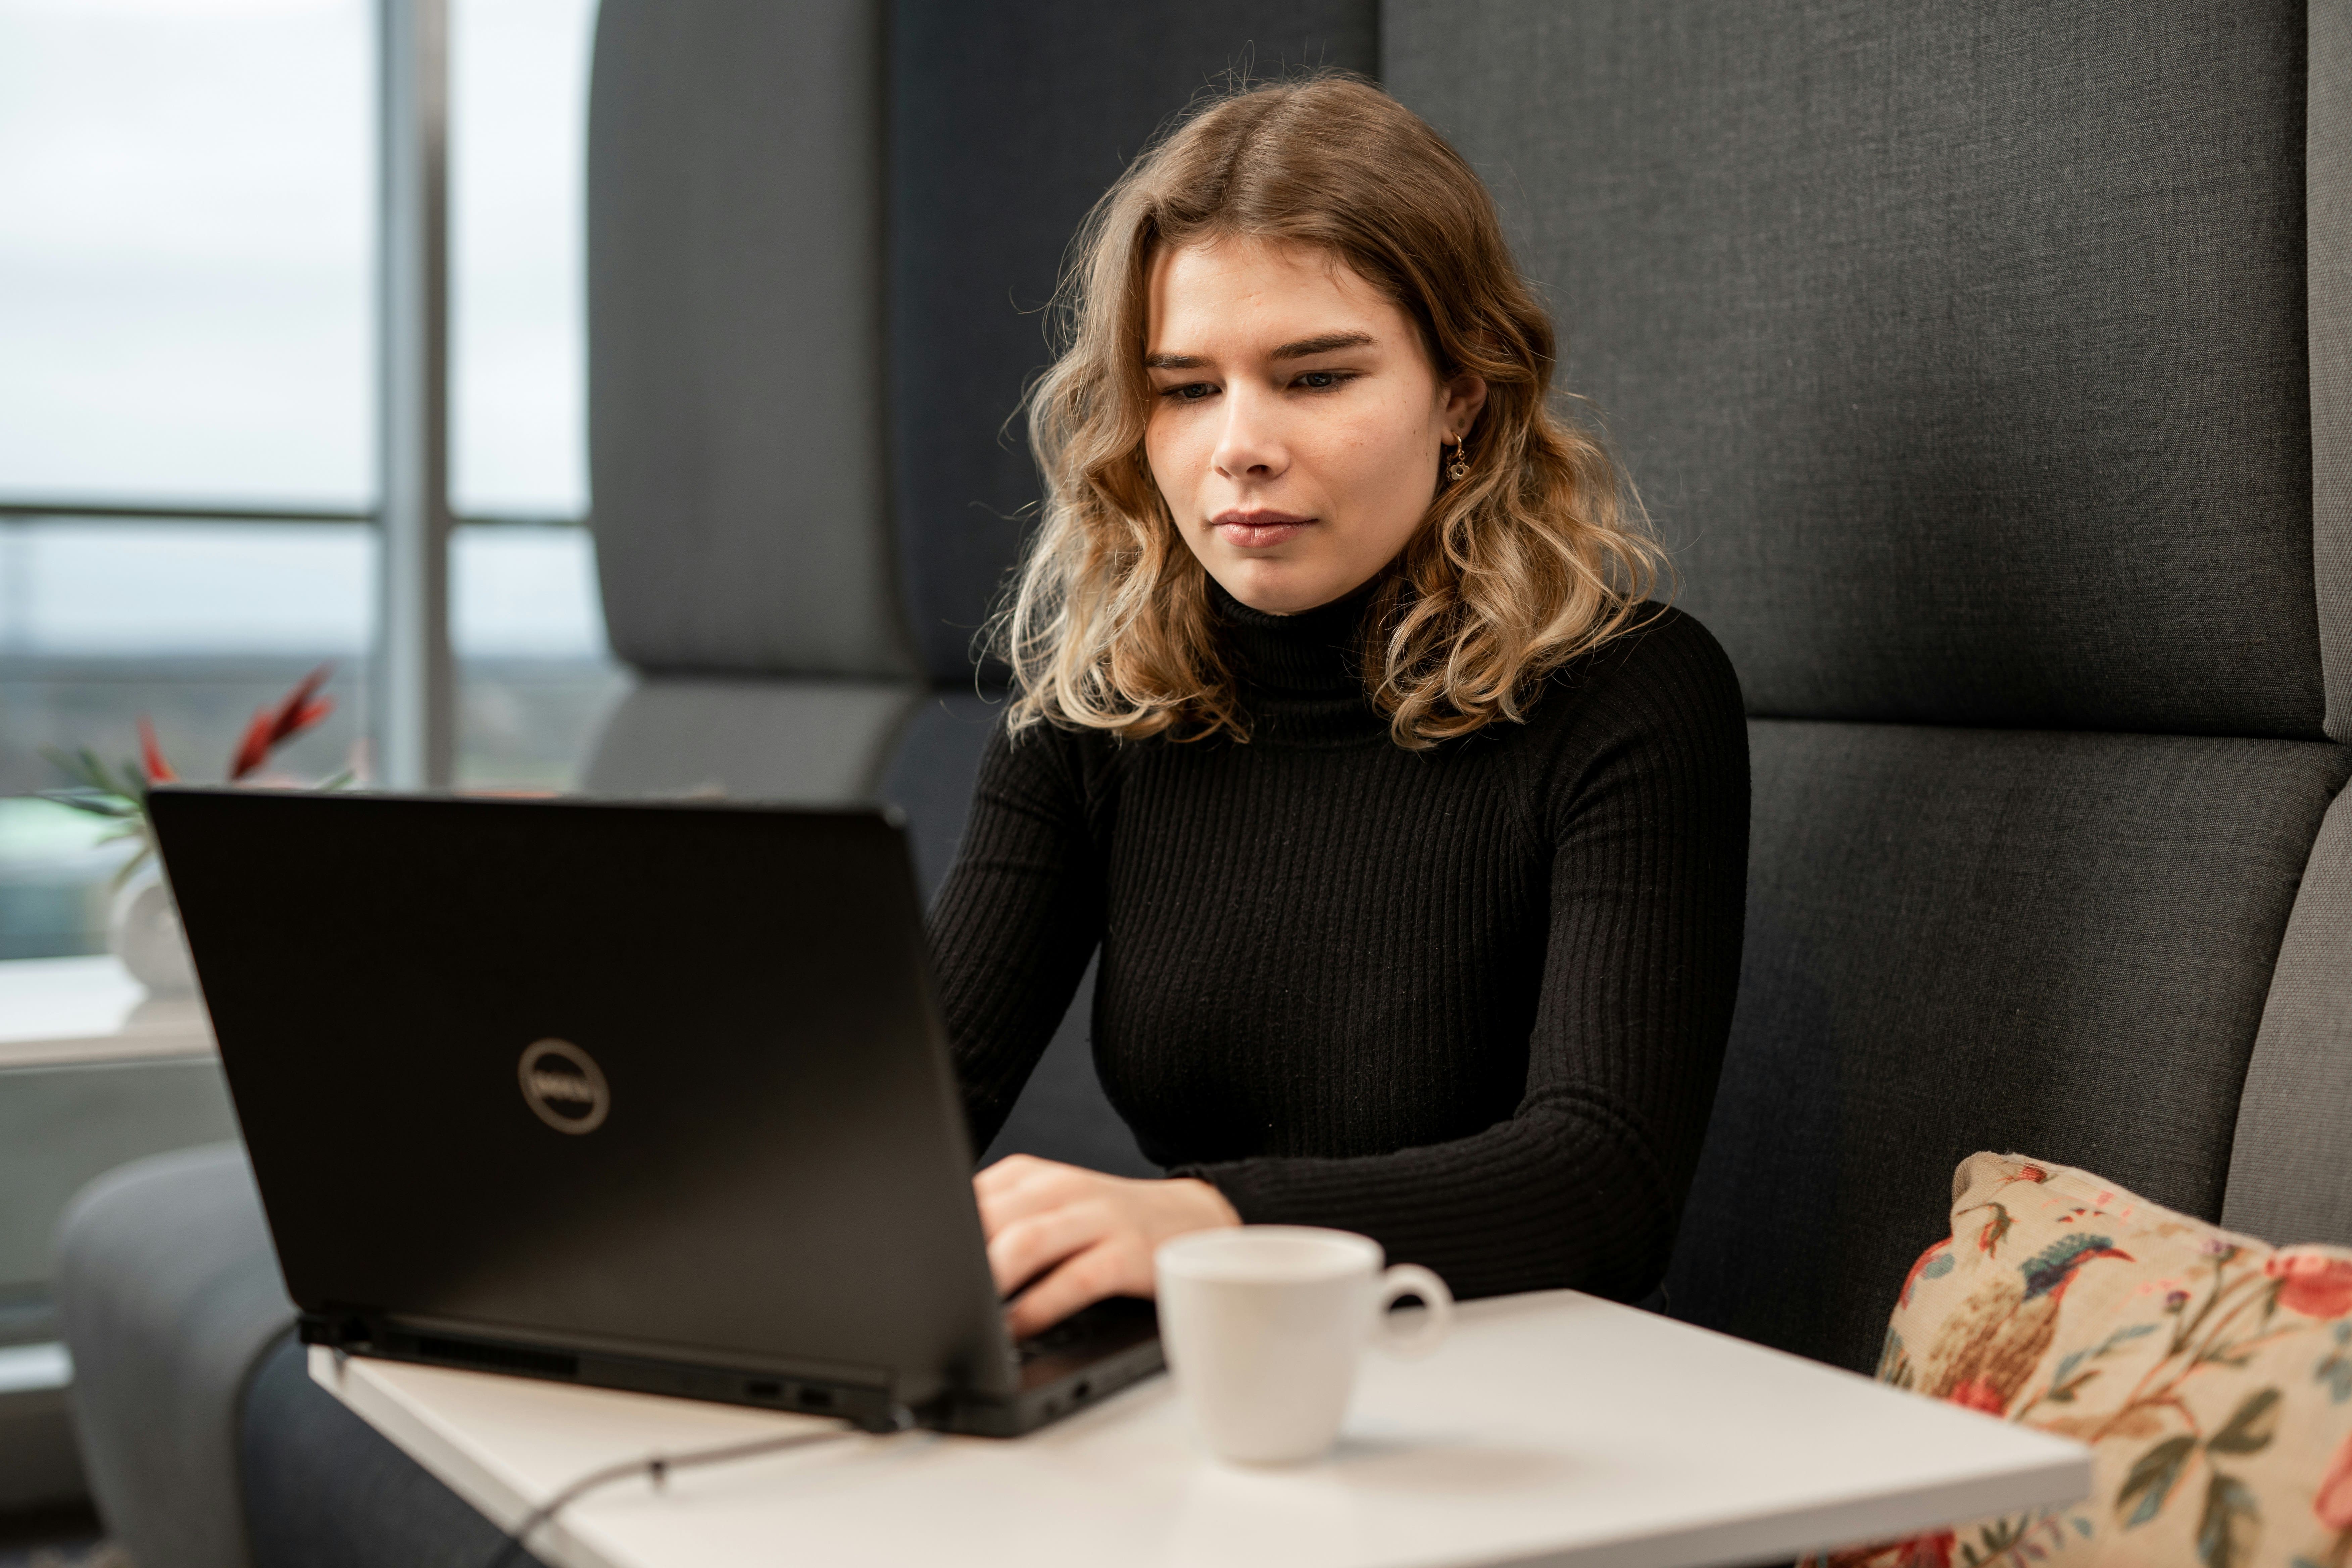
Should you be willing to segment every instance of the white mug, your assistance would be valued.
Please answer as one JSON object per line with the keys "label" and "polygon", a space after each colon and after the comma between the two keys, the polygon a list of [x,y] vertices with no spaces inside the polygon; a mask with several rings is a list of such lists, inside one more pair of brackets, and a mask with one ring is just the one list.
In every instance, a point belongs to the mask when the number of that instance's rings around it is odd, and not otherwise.
{"label": "white mug", "polygon": [[[1442,1280],[1428,1269],[1409,1264],[1383,1269],[1384,1251],[1368,1237],[1343,1231],[1304,1226],[1251,1226],[1188,1234],[1160,1245],[1155,1256],[1160,1330],[1171,1376],[1213,1452],[1227,1460],[1257,1465],[1315,1458],[1335,1441],[1351,1394],[1361,1350],[1369,1341],[1407,1357],[1426,1354],[1443,1341],[1451,1324],[1454,1300]],[[1386,1309],[1406,1295],[1421,1298],[1428,1309],[1417,1326],[1405,1331],[1391,1324]]]}

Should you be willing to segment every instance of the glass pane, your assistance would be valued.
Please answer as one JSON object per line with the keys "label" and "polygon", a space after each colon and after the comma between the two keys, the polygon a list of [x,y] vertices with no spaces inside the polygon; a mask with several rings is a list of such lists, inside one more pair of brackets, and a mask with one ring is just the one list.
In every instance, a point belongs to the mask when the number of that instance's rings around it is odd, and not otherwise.
{"label": "glass pane", "polygon": [[0,495],[360,508],[371,494],[373,42],[368,0],[0,0]]}
{"label": "glass pane", "polygon": [[[150,717],[166,760],[190,781],[221,779],[254,711],[280,699],[309,669],[331,662],[331,714],[277,754],[272,775],[311,782],[348,768],[365,773],[369,640],[373,633],[376,557],[373,531],[363,525],[112,523],[0,521],[0,794],[18,797],[67,782],[45,750],[89,748],[115,766],[138,754],[138,718]],[[96,847],[91,821],[38,800],[0,799],[0,958],[102,951],[107,881],[123,851]]]}
{"label": "glass pane", "polygon": [[456,0],[452,6],[451,222],[452,226],[453,503],[461,515],[576,518],[585,512],[583,195],[586,98],[595,0]]}
{"label": "glass pane", "polygon": [[0,960],[69,956],[105,951],[104,932],[112,876],[130,852],[128,845],[103,842],[107,826],[98,819],[38,798],[0,798]]}
{"label": "glass pane", "polygon": [[607,710],[625,687],[625,677],[607,650],[596,579],[593,538],[584,528],[509,525],[458,528],[452,552],[452,634],[461,680],[457,782],[470,787],[562,789],[573,784]]}

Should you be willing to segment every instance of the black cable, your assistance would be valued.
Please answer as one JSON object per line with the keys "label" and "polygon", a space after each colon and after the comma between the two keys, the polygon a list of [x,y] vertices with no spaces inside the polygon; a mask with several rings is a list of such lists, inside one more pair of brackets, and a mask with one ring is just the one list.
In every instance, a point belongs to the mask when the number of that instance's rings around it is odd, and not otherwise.
{"label": "black cable", "polygon": [[658,1454],[608,1465],[577,1479],[526,1516],[506,1538],[486,1568],[507,1568],[532,1533],[554,1519],[556,1513],[583,1495],[615,1481],[644,1473],[656,1489],[663,1488],[669,1471],[751,1458],[859,1435],[859,1429],[845,1426],[667,1455]]}

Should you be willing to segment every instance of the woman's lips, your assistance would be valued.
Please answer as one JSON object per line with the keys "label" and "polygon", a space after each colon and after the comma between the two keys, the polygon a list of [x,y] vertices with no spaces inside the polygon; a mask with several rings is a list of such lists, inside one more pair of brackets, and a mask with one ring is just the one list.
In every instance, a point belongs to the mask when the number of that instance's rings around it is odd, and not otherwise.
{"label": "woman's lips", "polygon": [[1265,548],[1284,542],[1311,524],[1313,519],[1275,510],[1243,511],[1230,510],[1213,519],[1213,527],[1228,544],[1245,549]]}

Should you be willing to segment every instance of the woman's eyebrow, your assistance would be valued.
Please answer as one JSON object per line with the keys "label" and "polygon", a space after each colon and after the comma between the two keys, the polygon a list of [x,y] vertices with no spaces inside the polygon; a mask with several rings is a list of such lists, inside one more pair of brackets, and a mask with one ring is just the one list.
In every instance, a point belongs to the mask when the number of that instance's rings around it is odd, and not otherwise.
{"label": "woman's eyebrow", "polygon": [[[1376,341],[1371,334],[1359,331],[1332,332],[1297,341],[1278,346],[1270,353],[1269,358],[1276,361],[1292,360],[1349,348],[1373,345]],[[1170,353],[1150,353],[1143,361],[1146,369],[1187,370],[1204,367],[1209,362],[1202,356]]]}
{"label": "woman's eyebrow", "polygon": [[1279,361],[1306,357],[1348,348],[1372,345],[1375,341],[1371,334],[1361,331],[1340,331],[1300,340],[1282,345],[1273,350],[1270,358]]}

